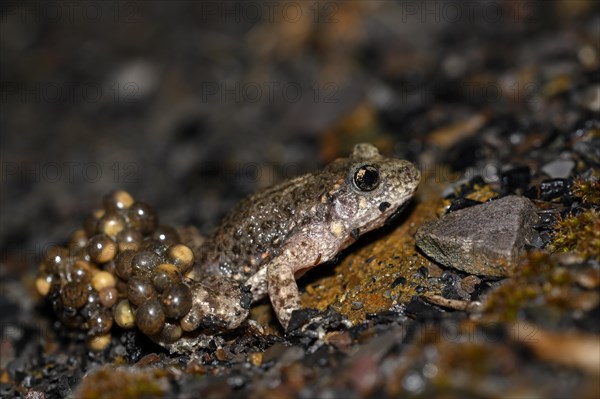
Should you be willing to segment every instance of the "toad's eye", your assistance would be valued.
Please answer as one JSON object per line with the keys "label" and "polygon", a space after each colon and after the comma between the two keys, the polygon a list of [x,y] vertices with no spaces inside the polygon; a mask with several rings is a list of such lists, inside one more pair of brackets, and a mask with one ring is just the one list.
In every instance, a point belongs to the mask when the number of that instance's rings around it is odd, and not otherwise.
{"label": "toad's eye", "polygon": [[379,184],[379,170],[375,166],[371,165],[364,165],[357,170],[354,175],[354,183],[356,187],[362,191],[371,191],[375,189]]}

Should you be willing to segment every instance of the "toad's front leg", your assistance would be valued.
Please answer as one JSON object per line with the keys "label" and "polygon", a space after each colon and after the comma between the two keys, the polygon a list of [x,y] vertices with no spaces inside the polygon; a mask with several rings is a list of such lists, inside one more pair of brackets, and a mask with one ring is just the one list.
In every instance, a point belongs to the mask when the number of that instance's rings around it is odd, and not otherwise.
{"label": "toad's front leg", "polygon": [[287,329],[293,311],[299,308],[300,301],[298,289],[293,270],[286,262],[284,262],[282,257],[278,257],[267,265],[267,281],[269,297],[277,317],[282,326]]}
{"label": "toad's front leg", "polygon": [[311,245],[311,242],[305,237],[298,237],[297,239],[285,246],[279,255],[274,258],[266,265],[268,294],[277,317],[282,326],[287,329],[291,318],[292,312],[300,308],[300,298],[296,278],[305,271],[317,265],[326,259],[322,256],[323,252],[319,245]]}

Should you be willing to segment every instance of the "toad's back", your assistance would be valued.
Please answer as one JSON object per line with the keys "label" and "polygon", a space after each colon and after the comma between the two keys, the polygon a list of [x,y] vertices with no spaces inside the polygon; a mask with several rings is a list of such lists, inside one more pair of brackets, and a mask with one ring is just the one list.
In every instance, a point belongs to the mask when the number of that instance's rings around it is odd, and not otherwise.
{"label": "toad's back", "polygon": [[200,252],[199,266],[201,270],[198,274],[221,274],[240,280],[244,280],[256,272],[259,267],[267,261],[277,255],[278,251],[291,235],[305,225],[317,221],[325,221],[328,217],[327,207],[321,201],[322,196],[339,181],[345,179],[348,163],[346,159],[339,159],[319,172],[307,174],[284,182],[248,197],[236,205],[222,221],[216,231],[207,239]]}

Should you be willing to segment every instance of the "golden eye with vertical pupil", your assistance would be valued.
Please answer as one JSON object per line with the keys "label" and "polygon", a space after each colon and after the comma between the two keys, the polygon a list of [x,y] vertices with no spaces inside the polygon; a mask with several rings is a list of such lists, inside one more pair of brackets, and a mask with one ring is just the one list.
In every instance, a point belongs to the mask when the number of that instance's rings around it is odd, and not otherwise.
{"label": "golden eye with vertical pupil", "polygon": [[378,168],[372,165],[364,165],[359,168],[355,173],[353,179],[354,184],[359,190],[368,192],[373,190],[378,187],[379,183],[379,172]]}

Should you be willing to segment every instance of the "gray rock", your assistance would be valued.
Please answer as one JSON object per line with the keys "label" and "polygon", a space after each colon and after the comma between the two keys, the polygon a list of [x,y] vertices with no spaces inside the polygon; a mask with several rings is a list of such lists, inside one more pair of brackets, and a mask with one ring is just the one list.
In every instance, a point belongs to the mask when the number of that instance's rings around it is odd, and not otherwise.
{"label": "gray rock", "polygon": [[538,218],[535,206],[526,197],[508,196],[503,198],[450,213],[437,220],[427,223],[420,227],[416,234],[416,244],[428,256],[439,263],[471,274],[491,276],[506,276],[510,267],[515,264],[522,252],[525,245],[535,236],[533,226],[537,223]]}
{"label": "gray rock", "polygon": [[568,159],[557,159],[548,163],[541,168],[542,171],[547,174],[552,178],[565,178],[569,177],[575,165],[575,161]]}

